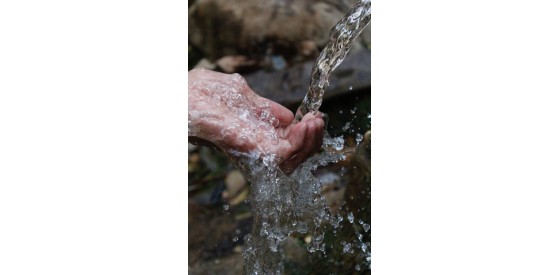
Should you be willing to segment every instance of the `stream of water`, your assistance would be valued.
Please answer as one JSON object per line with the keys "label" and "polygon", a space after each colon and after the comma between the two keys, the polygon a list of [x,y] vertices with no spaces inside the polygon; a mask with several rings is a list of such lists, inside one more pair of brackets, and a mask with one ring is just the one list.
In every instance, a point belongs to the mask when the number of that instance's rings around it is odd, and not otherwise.
{"label": "stream of water", "polygon": [[[245,267],[246,274],[254,275],[283,274],[283,254],[278,245],[294,231],[311,236],[311,240],[307,247],[309,252],[325,254],[325,222],[330,222],[333,228],[337,228],[343,219],[339,214],[333,216],[325,198],[320,194],[324,184],[311,173],[319,167],[345,159],[349,150],[344,150],[345,142],[343,137],[330,137],[325,129],[321,154],[311,157],[288,176],[279,169],[278,156],[270,152],[280,152],[283,148],[276,127],[278,120],[271,115],[270,104],[265,101],[247,100],[247,97],[253,97],[242,77],[236,74],[225,77],[220,75],[218,82],[216,76],[203,70],[190,72],[199,75],[196,81],[189,81],[189,89],[200,91],[189,96],[189,136],[212,137],[217,141],[216,145],[226,151],[232,162],[241,169],[245,176],[251,183],[251,190],[247,201],[250,203],[254,219],[251,233],[245,236],[243,256],[246,260]],[[346,16],[335,25],[330,34],[330,41],[320,55],[313,68],[310,85],[306,96],[296,114],[293,123],[299,123],[305,114],[317,111],[321,104],[323,95],[328,86],[330,73],[342,62],[355,40],[370,20],[370,0],[359,0]],[[362,237],[356,228],[352,212],[346,217],[356,231],[359,242],[353,246],[358,249],[357,255],[364,259],[365,265],[370,266],[369,242],[362,242]],[[343,241],[344,253],[355,253],[350,242]],[[236,151],[232,146],[242,148],[261,140],[255,144],[255,149]],[[206,110],[210,106],[216,107],[216,112],[209,114]],[[359,142],[364,138],[358,133],[355,140]]]}
{"label": "stream of water", "polygon": [[[274,155],[257,156],[245,155],[237,165],[242,167],[246,176],[251,183],[251,191],[248,201],[251,205],[254,217],[252,232],[245,236],[245,248],[243,255],[246,260],[245,268],[246,274],[254,275],[283,274],[283,254],[279,249],[279,243],[284,240],[294,231],[313,236],[307,250],[313,253],[325,253],[324,232],[325,227],[321,225],[323,221],[328,221],[336,228],[342,217],[332,215],[324,197],[320,193],[323,183],[312,175],[311,171],[319,167],[345,159],[345,154],[340,152],[344,147],[344,138],[340,137],[331,138],[325,130],[322,153],[309,159],[288,176],[281,172],[274,160]],[[331,72],[341,63],[352,46],[353,42],[370,22],[371,4],[370,0],[359,0],[346,16],[335,25],[330,34],[330,41],[321,53],[312,70],[311,82],[306,96],[295,114],[294,123],[298,123],[307,113],[316,112],[322,103],[322,97],[328,85]],[[365,259],[370,263],[369,243],[360,245]],[[348,220],[353,224],[353,219],[349,215]],[[356,139],[361,140],[359,133]],[[344,250],[349,251],[345,245]]]}
{"label": "stream of water", "polygon": [[310,85],[306,95],[299,107],[294,118],[294,123],[299,122],[308,112],[316,112],[321,105],[324,92],[328,88],[330,75],[335,68],[342,62],[351,48],[355,39],[359,36],[363,29],[369,24],[371,17],[371,0],[359,0],[355,6],[350,10],[346,16],[342,19],[331,29],[330,36],[330,40],[326,46],[321,52],[312,69]]}

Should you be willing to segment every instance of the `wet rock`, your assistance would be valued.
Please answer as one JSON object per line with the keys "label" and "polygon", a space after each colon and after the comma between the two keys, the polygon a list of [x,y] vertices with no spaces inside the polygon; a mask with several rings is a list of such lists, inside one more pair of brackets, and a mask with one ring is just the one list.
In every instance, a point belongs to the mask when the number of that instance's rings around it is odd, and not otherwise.
{"label": "wet rock", "polygon": [[[258,94],[263,97],[270,99],[288,107],[298,106],[306,95],[310,80],[311,72],[314,62],[314,60],[279,71],[267,72],[263,70],[250,74],[242,74],[245,78],[249,86]],[[341,64],[335,69],[330,78],[330,84],[324,95],[324,100],[328,100],[344,94],[350,93],[349,87],[352,86],[354,91],[362,89],[369,89],[371,85],[371,52],[368,50],[362,50],[353,54],[349,54]]]}
{"label": "wet rock", "polygon": [[356,2],[351,0],[255,0],[251,1],[239,0],[197,0],[189,9],[189,42],[206,53],[210,60],[216,60],[221,57],[229,55],[246,55],[252,58],[264,55],[268,49],[273,49],[273,55],[281,55],[288,59],[297,54],[303,41],[312,41],[320,47],[324,47],[328,41],[331,28],[346,14]]}

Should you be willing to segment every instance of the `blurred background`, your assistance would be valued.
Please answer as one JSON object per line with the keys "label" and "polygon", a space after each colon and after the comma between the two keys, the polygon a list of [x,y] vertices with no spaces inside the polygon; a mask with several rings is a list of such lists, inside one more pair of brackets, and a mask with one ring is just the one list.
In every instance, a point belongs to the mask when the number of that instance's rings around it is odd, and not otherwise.
{"label": "blurred background", "polygon": [[[284,105],[294,112],[304,98],[309,84],[312,66],[321,51],[328,41],[331,28],[356,4],[354,0],[189,0],[188,26],[189,46],[189,70],[202,67],[219,72],[241,74],[256,93]],[[284,265],[286,274],[370,274],[363,250],[355,248],[344,249],[347,243],[358,244],[357,232],[363,235],[363,243],[367,243],[369,252],[370,196],[370,149],[369,144],[371,88],[371,33],[369,25],[357,39],[347,57],[333,73],[320,110],[329,115],[328,130],[331,136],[344,136],[348,153],[346,160],[319,168],[313,173],[326,184],[322,192],[333,213],[340,213],[344,218],[336,232],[331,228],[326,231],[325,242],[327,249],[326,257],[319,253],[310,253],[305,250],[311,236],[295,233],[280,245],[285,254]],[[189,144],[189,233],[189,274],[243,274],[243,237],[251,231],[252,217],[249,205],[244,202],[249,192],[250,184],[223,154],[206,147]],[[355,139],[357,133],[366,136],[358,147]],[[353,226],[346,218],[352,211],[355,221]]]}

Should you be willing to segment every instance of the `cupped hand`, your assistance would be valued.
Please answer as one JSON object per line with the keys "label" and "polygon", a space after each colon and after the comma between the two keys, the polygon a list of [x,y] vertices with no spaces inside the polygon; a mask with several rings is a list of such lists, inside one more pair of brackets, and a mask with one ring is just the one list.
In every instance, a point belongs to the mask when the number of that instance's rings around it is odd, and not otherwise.
{"label": "cupped hand", "polygon": [[224,151],[231,159],[239,158],[240,153],[262,156],[273,155],[281,170],[289,174],[322,146],[324,122],[321,117],[321,113],[307,114],[298,124],[293,124],[294,115],[288,109],[277,103],[262,97],[253,92],[244,79],[238,74],[225,74],[203,69],[197,69],[189,71],[189,142],[216,147]]}

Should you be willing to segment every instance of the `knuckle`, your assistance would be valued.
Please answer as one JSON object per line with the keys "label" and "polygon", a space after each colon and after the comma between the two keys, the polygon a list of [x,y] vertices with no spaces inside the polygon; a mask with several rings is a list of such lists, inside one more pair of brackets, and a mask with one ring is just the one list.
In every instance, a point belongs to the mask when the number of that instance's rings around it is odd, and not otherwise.
{"label": "knuckle", "polygon": [[231,76],[236,82],[242,86],[248,86],[248,85],[244,77],[237,73],[233,73],[235,74],[231,74]]}

